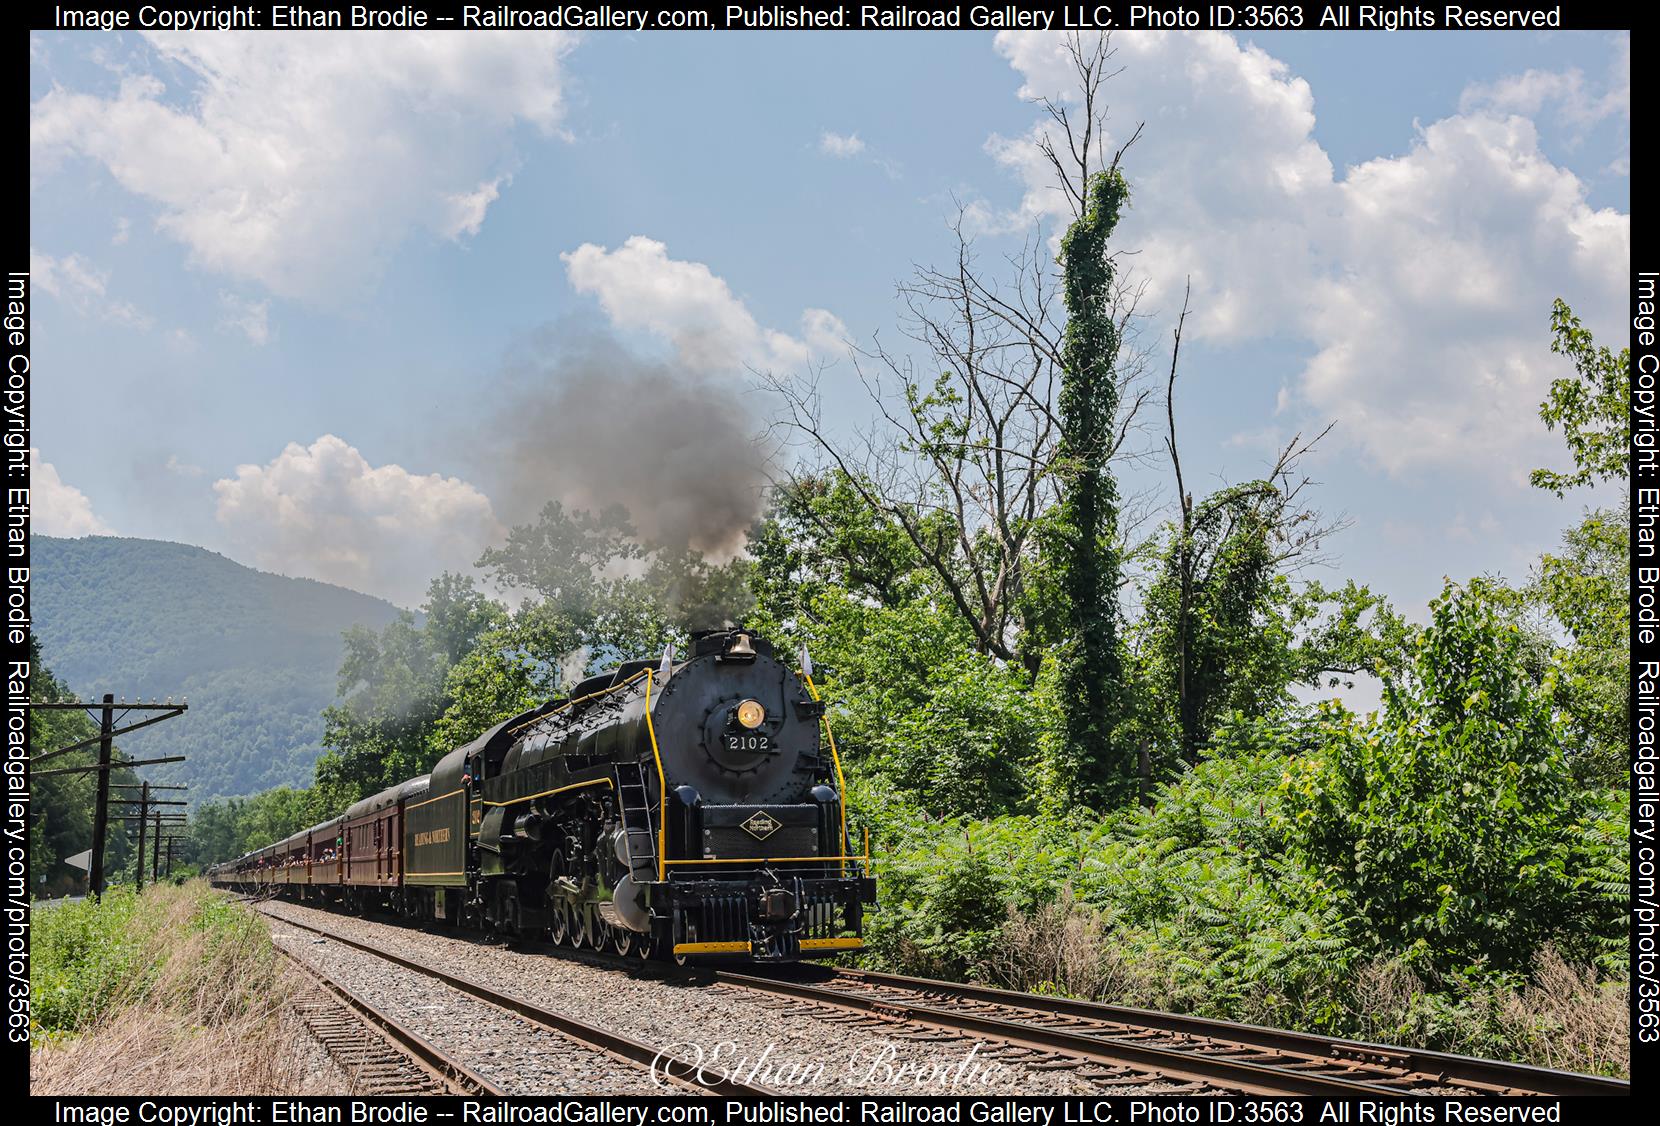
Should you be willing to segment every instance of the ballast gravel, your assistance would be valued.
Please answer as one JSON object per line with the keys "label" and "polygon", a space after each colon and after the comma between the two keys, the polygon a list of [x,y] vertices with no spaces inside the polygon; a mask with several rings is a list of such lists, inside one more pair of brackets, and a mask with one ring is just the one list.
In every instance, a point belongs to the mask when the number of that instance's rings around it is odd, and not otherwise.
{"label": "ballast gravel", "polygon": [[[844,1011],[777,999],[736,986],[687,982],[650,968],[623,970],[550,954],[517,951],[467,936],[453,936],[276,901],[259,905],[269,917],[293,919],[483,984],[563,1015],[633,1038],[732,1078],[801,1095],[1071,1095],[1103,1092],[1130,1096],[1203,1092],[1151,1075],[1107,1078],[1099,1068],[1057,1066],[1057,1057],[968,1037],[948,1037],[914,1024],[853,1016]],[[594,1052],[610,1066],[543,1060],[551,1034],[413,971],[273,922],[273,936],[289,949],[328,961],[320,967],[487,1076],[515,1090],[597,1093],[671,1093],[676,1089],[656,1086],[645,1068],[635,1068],[632,1088],[616,1058]],[[524,1076],[528,1060],[533,1088],[510,1084],[502,1077],[516,1069]]]}
{"label": "ballast gravel", "polygon": [[644,1069],[529,1022],[427,977],[411,989],[410,971],[366,952],[272,921],[272,942],[318,973],[340,983],[485,1078],[514,1094],[570,1094],[659,1095],[681,1090],[671,1085],[658,1086]]}

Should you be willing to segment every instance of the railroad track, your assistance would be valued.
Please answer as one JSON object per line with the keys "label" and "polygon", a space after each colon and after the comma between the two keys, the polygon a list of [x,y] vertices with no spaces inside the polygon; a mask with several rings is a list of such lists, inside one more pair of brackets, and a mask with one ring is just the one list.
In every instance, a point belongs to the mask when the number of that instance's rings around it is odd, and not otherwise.
{"label": "railroad track", "polygon": [[1629,1081],[1493,1060],[1347,1040],[1210,1019],[852,969],[816,967],[771,973],[716,971],[717,980],[790,997],[929,1024],[944,1030],[961,1029],[1092,1059],[1129,1062],[1165,1073],[1205,1079],[1213,1085],[1276,1094],[1513,1096],[1630,1095]]}
{"label": "railroad track", "polygon": [[[1048,1055],[1041,1067],[1073,1066],[1104,1089],[1145,1083],[1150,1076],[1167,1078],[1195,1089],[1261,1095],[1308,1095],[1345,1097],[1630,1095],[1629,1081],[1493,1060],[1348,1040],[1211,1019],[862,970],[811,965],[742,970],[704,967],[679,970],[653,963],[656,971],[805,1002],[874,1022],[903,1023],[934,1031],[940,1039],[981,1040],[1029,1054],[1026,1061]],[[637,973],[643,964],[636,959],[538,942],[517,942],[516,947]]]}
{"label": "railroad track", "polygon": [[292,1007],[303,1023],[354,1084],[354,1093],[391,1096],[463,1094],[503,1096],[506,1092],[450,1056],[340,983],[328,979],[286,951],[282,952],[291,965],[312,988],[294,999]]}
{"label": "railroad track", "polygon": [[440,970],[390,952],[287,917],[271,914],[255,903],[254,908],[283,925],[308,932],[433,979],[579,1043],[646,1069],[654,1066],[667,1081],[689,1092],[706,1095],[775,1097],[782,1093],[772,1088],[731,1078],[716,1071],[705,1073],[693,1063],[644,1042],[561,1014],[458,974]]}

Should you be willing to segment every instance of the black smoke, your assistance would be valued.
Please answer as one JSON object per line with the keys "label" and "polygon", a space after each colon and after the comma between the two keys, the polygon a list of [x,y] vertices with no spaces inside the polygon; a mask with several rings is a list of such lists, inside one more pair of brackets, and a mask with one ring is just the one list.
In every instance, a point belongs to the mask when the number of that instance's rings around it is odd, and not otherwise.
{"label": "black smoke", "polygon": [[765,419],[761,393],[745,388],[742,375],[718,376],[694,373],[634,355],[605,334],[550,326],[513,351],[499,385],[489,435],[477,435],[473,454],[487,458],[498,517],[511,525],[531,521],[548,501],[559,500],[569,509],[599,512],[617,504],[626,509],[643,545],[701,551],[713,558],[729,557],[742,549],[748,531],[763,509],[770,451],[761,437]]}

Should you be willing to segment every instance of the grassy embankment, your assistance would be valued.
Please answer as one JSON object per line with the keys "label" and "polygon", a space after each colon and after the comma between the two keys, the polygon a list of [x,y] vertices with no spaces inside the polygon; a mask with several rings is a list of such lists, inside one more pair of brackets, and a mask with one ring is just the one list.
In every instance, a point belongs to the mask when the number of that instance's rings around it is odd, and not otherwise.
{"label": "grassy embankment", "polygon": [[37,1094],[150,1094],[197,1095],[301,1093],[310,1058],[303,1031],[283,1015],[292,984],[262,922],[244,907],[229,902],[199,881],[151,888],[139,896],[126,889],[111,890],[102,898],[37,908],[33,914],[31,1092]]}

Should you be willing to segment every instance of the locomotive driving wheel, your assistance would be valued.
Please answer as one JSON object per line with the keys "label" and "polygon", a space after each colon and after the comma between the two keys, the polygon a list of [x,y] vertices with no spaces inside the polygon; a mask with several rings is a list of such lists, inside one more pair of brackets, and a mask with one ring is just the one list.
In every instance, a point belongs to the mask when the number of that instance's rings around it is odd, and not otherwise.
{"label": "locomotive driving wheel", "polygon": [[569,944],[573,940],[574,922],[571,906],[557,883],[567,874],[567,864],[562,850],[555,850],[550,857],[548,894],[550,926],[549,935],[552,942],[557,945]]}
{"label": "locomotive driving wheel", "polygon": [[585,949],[594,945],[595,933],[594,922],[586,904],[574,904],[567,909],[571,912],[572,945],[578,949]]}

